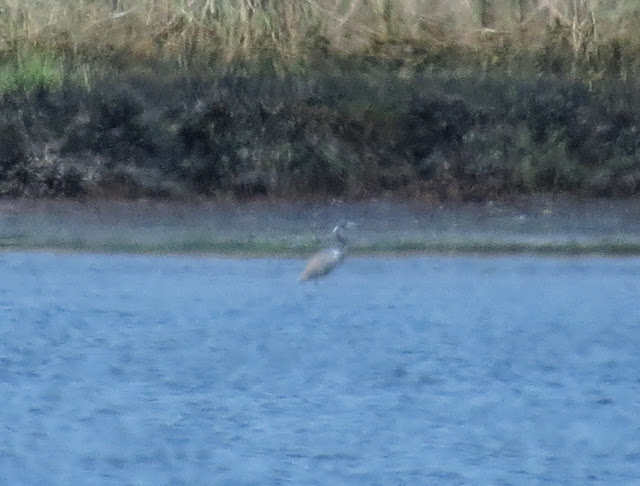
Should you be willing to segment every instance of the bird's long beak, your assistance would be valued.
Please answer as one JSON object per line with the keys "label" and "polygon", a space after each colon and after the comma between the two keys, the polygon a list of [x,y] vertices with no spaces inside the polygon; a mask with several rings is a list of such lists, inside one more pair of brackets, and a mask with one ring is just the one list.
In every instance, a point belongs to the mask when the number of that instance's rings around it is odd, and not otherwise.
{"label": "bird's long beak", "polygon": [[353,222],[349,221],[345,222],[347,223],[340,224],[336,226],[333,230],[333,234],[334,233],[338,232],[341,228],[348,229],[349,229],[357,227],[357,224]]}

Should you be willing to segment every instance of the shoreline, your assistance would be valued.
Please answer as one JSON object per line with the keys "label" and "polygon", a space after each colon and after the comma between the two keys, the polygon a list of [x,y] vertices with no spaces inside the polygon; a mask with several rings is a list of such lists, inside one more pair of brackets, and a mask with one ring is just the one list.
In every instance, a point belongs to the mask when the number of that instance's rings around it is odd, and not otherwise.
{"label": "shoreline", "polygon": [[[529,245],[514,243],[491,245],[473,242],[466,245],[433,244],[413,245],[411,249],[406,249],[406,245],[402,241],[396,249],[392,247],[384,249],[359,247],[349,251],[349,257],[384,257],[399,258],[415,256],[436,256],[459,257],[469,256],[484,257],[530,256],[555,258],[605,257],[620,258],[640,257],[640,243],[625,243],[607,242],[588,244]],[[304,259],[312,254],[313,250],[276,249],[257,246],[230,249],[226,246],[213,245],[196,248],[190,245],[185,248],[168,246],[153,246],[145,247],[106,243],[105,245],[80,245],[75,247],[32,244],[8,244],[0,245],[0,253],[13,252],[31,253],[88,254],[152,255],[161,256],[209,256],[221,258],[246,259],[279,258]]]}

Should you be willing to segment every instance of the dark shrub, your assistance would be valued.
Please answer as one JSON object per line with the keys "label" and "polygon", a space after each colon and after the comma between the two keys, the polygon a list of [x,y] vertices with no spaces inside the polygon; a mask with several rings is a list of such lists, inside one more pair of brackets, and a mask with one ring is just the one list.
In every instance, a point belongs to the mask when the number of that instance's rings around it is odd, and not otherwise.
{"label": "dark shrub", "polygon": [[8,172],[18,166],[27,164],[30,159],[29,148],[29,142],[24,125],[15,120],[0,120],[0,177],[6,178]]}
{"label": "dark shrub", "polygon": [[404,122],[404,137],[403,146],[411,161],[416,167],[423,178],[428,178],[433,175],[435,168],[432,162],[425,162],[436,148],[447,154],[460,150],[464,135],[470,130],[474,123],[471,111],[464,101],[460,99],[446,97],[442,99],[425,100],[419,99],[413,100]]}
{"label": "dark shrub", "polygon": [[85,193],[83,174],[76,167],[61,167],[60,170],[46,174],[43,181],[48,195],[54,196],[77,197]]}
{"label": "dark shrub", "polygon": [[191,184],[200,192],[207,194],[211,194],[216,190],[233,180],[239,168],[236,153],[236,140],[235,136],[238,129],[229,109],[225,105],[215,102],[196,108],[196,112],[186,117],[178,133],[181,150],[184,155],[183,160],[178,163],[177,172],[180,178]]}
{"label": "dark shrub", "polygon": [[114,92],[98,90],[87,106],[82,109],[71,129],[66,134],[66,139],[61,152],[68,154],[79,154],[89,152],[99,153],[108,157],[110,163],[114,164],[123,161],[131,161],[135,163],[142,163],[157,153],[151,137],[152,127],[145,125],[140,116],[144,110],[141,100],[128,90],[124,89],[118,89]]}

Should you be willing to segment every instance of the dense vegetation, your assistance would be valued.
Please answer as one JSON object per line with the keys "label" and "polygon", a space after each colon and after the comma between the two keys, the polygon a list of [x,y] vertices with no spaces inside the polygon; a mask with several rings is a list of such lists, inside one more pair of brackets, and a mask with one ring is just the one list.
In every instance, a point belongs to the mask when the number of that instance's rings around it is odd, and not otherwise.
{"label": "dense vegetation", "polygon": [[76,0],[38,2],[0,1],[0,194],[14,196],[191,197],[195,196],[366,197],[387,194],[403,197],[484,200],[531,192],[551,191],[595,195],[634,195],[640,191],[640,85],[640,38],[635,38],[633,21],[640,13],[640,6],[634,0],[490,0],[439,2],[435,0],[142,0],[138,1]]}

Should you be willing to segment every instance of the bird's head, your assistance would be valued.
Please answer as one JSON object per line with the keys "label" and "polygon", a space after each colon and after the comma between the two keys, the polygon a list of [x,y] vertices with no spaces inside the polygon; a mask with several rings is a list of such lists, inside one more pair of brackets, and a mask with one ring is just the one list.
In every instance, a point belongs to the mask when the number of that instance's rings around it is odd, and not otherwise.
{"label": "bird's head", "polygon": [[338,241],[339,241],[342,247],[346,247],[348,243],[347,239],[342,235],[342,230],[347,229],[356,228],[357,224],[350,221],[346,221],[339,224],[333,229],[333,233]]}

